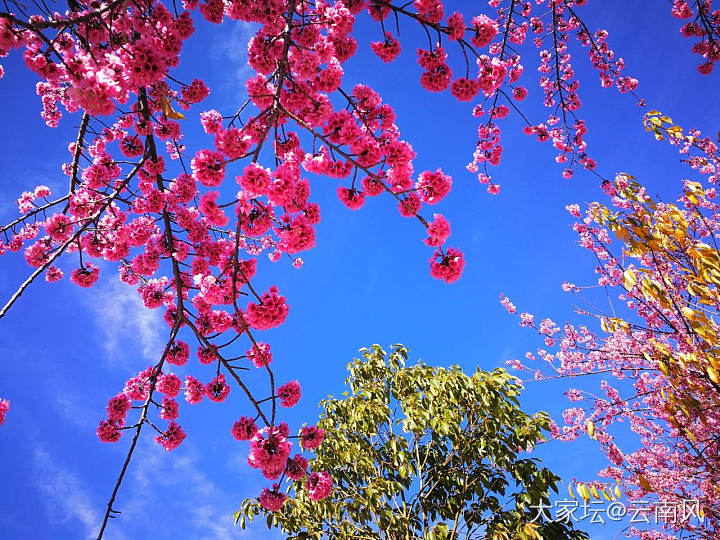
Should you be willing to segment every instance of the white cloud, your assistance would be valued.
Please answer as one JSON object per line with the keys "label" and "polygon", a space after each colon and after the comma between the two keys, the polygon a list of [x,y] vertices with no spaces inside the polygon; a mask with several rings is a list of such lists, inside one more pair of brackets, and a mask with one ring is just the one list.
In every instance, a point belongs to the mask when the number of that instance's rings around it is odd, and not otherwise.
{"label": "white cloud", "polygon": [[[239,82],[242,83],[242,89],[244,93],[244,83],[251,71],[250,67],[247,64],[247,54],[248,42],[255,32],[253,24],[243,21],[233,21],[225,24],[229,28],[220,34],[221,38],[214,43],[215,57],[223,57],[230,61],[230,65],[235,66],[234,74],[236,80],[228,82],[234,86]],[[227,66],[227,62],[222,62]]]}
{"label": "white cloud", "polygon": [[78,521],[84,531],[83,536],[89,538],[96,537],[101,521],[100,513],[92,502],[92,498],[76,474],[64,468],[52,457],[45,450],[36,448],[34,458],[36,487],[43,494],[47,511],[53,518],[69,525],[75,525]]}
{"label": "white cloud", "polygon": [[203,471],[196,454],[196,450],[188,440],[184,442],[182,452],[166,452],[148,436],[139,444],[131,468],[132,472],[126,480],[126,492],[117,508],[122,510],[121,518],[114,521],[112,527],[124,531],[131,537],[135,536],[132,532],[147,530],[154,524],[165,524],[164,528],[169,537],[175,537],[179,531],[185,531],[186,537],[217,540],[242,536],[243,530],[233,524],[233,517],[235,497],[225,492]]}
{"label": "white cloud", "polygon": [[68,421],[78,428],[86,430],[92,430],[96,427],[99,417],[103,415],[103,410],[94,410],[87,399],[73,393],[67,392],[59,387],[53,387],[49,394],[55,396],[59,411]]}
{"label": "white cloud", "polygon": [[166,337],[162,332],[168,328],[162,317],[162,308],[151,310],[145,307],[135,289],[114,279],[112,281],[97,288],[91,306],[97,318],[97,323],[103,333],[105,351],[108,355],[109,365],[117,365],[122,359],[127,357],[123,344],[128,343],[139,344],[144,358],[153,363],[157,362],[162,353]]}

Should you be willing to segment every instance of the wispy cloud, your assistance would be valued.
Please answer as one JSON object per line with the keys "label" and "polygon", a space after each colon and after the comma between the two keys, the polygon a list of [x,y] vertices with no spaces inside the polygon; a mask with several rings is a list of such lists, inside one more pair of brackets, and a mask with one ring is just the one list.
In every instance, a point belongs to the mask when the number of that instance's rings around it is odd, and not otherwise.
{"label": "wispy cloud", "polygon": [[122,504],[122,518],[113,522],[113,527],[121,529],[131,536],[134,531],[148,530],[152,523],[166,523],[168,538],[183,530],[185,536],[200,539],[225,539],[241,536],[243,531],[233,524],[234,497],[227,493],[204,471],[196,450],[188,440],[183,443],[183,453],[176,452],[168,453],[148,437],[138,446],[137,459],[132,465],[132,473],[128,482],[126,495],[122,497],[128,502]]}
{"label": "wispy cloud", "polygon": [[54,395],[55,397],[59,412],[71,423],[78,428],[86,430],[92,430],[96,425],[100,416],[105,412],[101,409],[94,409],[91,405],[89,399],[66,392],[58,386],[54,386],[50,391],[50,395]]}
{"label": "wispy cloud", "polygon": [[83,537],[92,538],[96,536],[101,521],[100,514],[93,503],[91,496],[77,475],[59,464],[51,455],[41,448],[36,448],[34,458],[36,486],[44,498],[47,511],[54,519],[58,519],[74,529],[78,523],[83,531]]}
{"label": "wispy cloud", "polygon": [[223,64],[228,65],[227,59],[230,65],[235,67],[234,73],[235,79],[227,82],[235,87],[238,82],[243,83],[243,92],[244,90],[244,83],[251,70],[247,63],[247,57],[248,43],[254,32],[254,28],[252,24],[244,21],[233,21],[221,35],[221,39],[215,42],[213,47],[215,56],[224,58]]}
{"label": "wispy cloud", "polygon": [[3,177],[3,186],[7,191],[5,197],[0,198],[0,221],[4,224],[19,216],[16,200],[25,191],[33,191],[37,185],[50,186],[52,193],[48,200],[54,200],[57,196],[67,192],[67,187],[63,187],[63,183],[67,185],[67,179],[63,175],[58,161],[54,162],[48,159],[36,164],[31,168],[7,171]]}
{"label": "wispy cloud", "polygon": [[116,365],[126,358],[126,344],[139,345],[143,355],[148,361],[156,362],[162,352],[165,337],[162,333],[166,326],[162,318],[160,310],[151,310],[145,307],[135,289],[115,280],[99,287],[92,301],[91,307],[97,318],[98,325],[103,332],[104,346],[110,365]]}

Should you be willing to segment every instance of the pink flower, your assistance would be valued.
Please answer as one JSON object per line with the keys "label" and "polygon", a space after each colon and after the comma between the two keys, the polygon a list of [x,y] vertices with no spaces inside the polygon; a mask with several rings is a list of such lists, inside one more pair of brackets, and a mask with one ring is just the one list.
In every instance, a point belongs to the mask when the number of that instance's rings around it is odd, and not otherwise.
{"label": "pink flower", "polygon": [[434,220],[430,222],[427,228],[428,237],[424,241],[426,245],[434,247],[439,247],[444,244],[449,236],[451,231],[449,222],[440,214],[434,214]]}
{"label": "pink flower", "polygon": [[416,193],[410,193],[402,200],[398,204],[398,209],[400,214],[404,217],[412,217],[417,215],[421,208],[422,204],[420,199]]}
{"label": "pink flower", "polygon": [[[47,236],[40,239],[32,245],[25,249],[24,254],[26,260],[29,265],[35,267],[40,267],[49,260],[52,249],[52,242],[50,237]],[[22,239],[18,237],[15,237],[18,245],[18,250],[22,245]],[[14,245],[9,245],[11,251]]]}
{"label": "pink flower", "polygon": [[581,217],[580,206],[577,204],[569,204],[571,205],[566,205],[566,210],[574,217],[579,218]]}
{"label": "pink flower", "polygon": [[200,150],[191,161],[191,168],[193,172],[193,178],[204,186],[215,187],[219,186],[223,181],[225,174],[225,164],[222,155],[216,152],[209,150]]}
{"label": "pink flower", "polygon": [[318,448],[322,443],[324,436],[324,430],[315,426],[305,426],[301,431],[300,440],[303,448],[312,450]]}
{"label": "pink flower", "polygon": [[289,308],[284,297],[279,295],[277,287],[272,286],[261,298],[261,304],[249,303],[247,307],[246,316],[248,323],[254,328],[260,330],[266,330],[280,325],[285,321]]}
{"label": "pink flower", "polygon": [[523,101],[527,96],[528,92],[526,88],[520,86],[513,89],[513,98],[517,101]]}
{"label": "pink flower", "polygon": [[693,12],[691,8],[686,0],[674,0],[673,3],[672,13],[676,18],[683,19],[687,19],[693,16]]}
{"label": "pink flower", "polygon": [[450,192],[452,185],[452,178],[448,175],[444,174],[439,167],[435,172],[427,171],[422,172],[416,185],[419,191],[422,202],[429,204],[436,204],[446,196]]}
{"label": "pink flower", "polygon": [[169,422],[167,430],[161,435],[155,437],[155,441],[159,444],[161,444],[166,451],[171,451],[178,447],[186,437],[186,434],[182,428],[178,424],[173,421]]}
{"label": "pink flower", "polygon": [[574,284],[564,281],[561,286],[563,291],[567,292],[571,292],[576,290],[577,288]]}
{"label": "pink flower", "polygon": [[98,437],[101,442],[117,442],[120,438],[121,432],[117,423],[110,420],[102,420],[97,428],[96,433]]}
{"label": "pink flower", "polygon": [[44,222],[44,227],[48,235],[57,243],[62,243],[69,239],[72,235],[74,227],[73,226],[70,217],[64,214],[57,214]]}
{"label": "pink flower", "polygon": [[184,365],[188,360],[190,355],[189,346],[184,342],[179,340],[174,342],[168,351],[166,356],[166,360],[168,363],[180,366]]}
{"label": "pink flower", "polygon": [[417,11],[419,17],[428,22],[433,23],[438,23],[444,18],[444,8],[442,2],[439,0],[414,0],[413,4]]}
{"label": "pink flower", "polygon": [[332,478],[326,471],[312,473],[308,478],[305,484],[305,488],[307,489],[310,499],[314,501],[322,500],[330,495],[332,488]]}
{"label": "pink flower", "polygon": [[92,286],[97,282],[99,275],[99,268],[91,263],[86,263],[85,266],[78,269],[73,270],[71,274],[71,281],[81,287],[87,288]]}
{"label": "pink flower", "polygon": [[448,33],[449,40],[457,41],[463,38],[466,28],[465,22],[464,22],[462,14],[455,12],[447,18]]}
{"label": "pink flower", "polygon": [[565,393],[570,401],[582,401],[583,399],[582,395],[580,391],[576,389],[571,389],[566,392]]}
{"label": "pink flower", "polygon": [[200,363],[207,365],[211,364],[218,359],[217,354],[217,349],[215,346],[205,347],[200,346],[197,351],[197,355]]}
{"label": "pink flower", "polygon": [[8,400],[4,399],[0,399],[0,425],[1,425],[5,422],[6,416],[7,413],[10,407],[10,403]]}
{"label": "pink flower", "polygon": [[230,386],[226,382],[224,374],[219,374],[205,385],[204,390],[204,395],[208,397],[211,400],[217,402],[221,402],[225,400],[230,390]]}
{"label": "pink flower", "polygon": [[277,390],[277,396],[280,398],[281,406],[289,408],[295,405],[299,400],[301,396],[300,384],[295,380],[293,380],[281,386]]}
{"label": "pink flower", "polygon": [[51,192],[50,188],[44,185],[38,185],[34,190],[33,194],[35,198],[45,198],[50,196]]}
{"label": "pink flower", "polygon": [[338,196],[346,207],[352,210],[356,210],[363,206],[365,201],[365,194],[354,189],[350,189],[340,186],[337,190]]}
{"label": "pink flower", "polygon": [[250,444],[250,451],[248,457],[248,463],[251,467],[260,469],[263,475],[267,478],[272,480],[278,478],[284,470],[291,448],[291,444],[287,439],[287,433],[279,426],[274,426],[271,431],[267,427],[260,430],[252,437]]}
{"label": "pink flower", "polygon": [[150,367],[138,373],[138,375],[133,377],[126,381],[123,391],[127,396],[133,400],[142,401],[146,399],[150,388],[150,378],[154,371],[154,367]]}
{"label": "pink flower", "polygon": [[120,393],[109,400],[106,410],[110,421],[123,425],[128,411],[130,410],[132,403],[130,398],[125,393]]}
{"label": "pink flower", "polygon": [[222,227],[226,226],[228,224],[230,219],[217,204],[216,202],[219,192],[215,191],[209,191],[200,197],[199,208],[200,210],[211,225]]}
{"label": "pink flower", "polygon": [[362,184],[363,192],[368,196],[376,196],[381,194],[384,190],[384,186],[382,182],[379,178],[369,176],[364,178],[361,183]]}
{"label": "pink flower", "polygon": [[238,128],[228,128],[230,129],[220,131],[216,134],[215,143],[218,149],[231,159],[236,159],[241,157],[247,152],[251,145],[251,141],[249,136]]}
{"label": "pink flower", "polygon": [[475,34],[471,38],[471,43],[476,47],[484,47],[490,44],[496,35],[497,31],[494,21],[485,15],[483,14],[473,18],[471,24]]}
{"label": "pink flower", "polygon": [[166,298],[166,294],[164,290],[167,285],[167,279],[151,279],[137,289],[143,300],[144,305],[148,308],[153,309],[157,308],[163,305],[164,301]]}
{"label": "pink flower", "polygon": [[257,344],[253,345],[251,349],[246,352],[246,355],[255,367],[263,367],[270,364],[272,360],[272,354],[269,345],[258,341]]}
{"label": "pink flower", "polygon": [[508,312],[508,313],[513,314],[515,313],[516,309],[515,305],[510,301],[510,299],[502,294],[500,294],[500,302],[503,307],[505,307]]}
{"label": "pink flower", "polygon": [[271,512],[277,512],[283,505],[287,497],[285,494],[278,491],[278,484],[273,484],[273,488],[272,491],[266,488],[263,489],[259,497],[259,504]]}
{"label": "pink flower", "polygon": [[448,248],[444,255],[440,249],[436,250],[433,256],[430,260],[431,274],[434,278],[443,280],[449,284],[455,282],[461,275],[465,264],[462,252],[454,248]]}
{"label": "pink flower", "polygon": [[478,93],[480,89],[480,84],[478,80],[472,79],[461,78],[454,81],[451,86],[451,92],[459,101],[466,102],[471,101]]}
{"label": "pink flower", "polygon": [[401,48],[399,43],[390,32],[385,32],[384,36],[385,38],[383,42],[377,41],[371,43],[371,48],[373,51],[383,62],[388,63],[392,62],[401,52]]}
{"label": "pink flower", "polygon": [[59,280],[63,277],[63,272],[58,268],[54,266],[51,266],[47,269],[45,277],[46,281],[51,282],[55,282]]}
{"label": "pink flower", "polygon": [[200,119],[201,123],[206,133],[210,134],[217,133],[221,129],[222,125],[222,116],[219,112],[214,110],[211,110],[200,113]]}
{"label": "pink flower", "polygon": [[257,434],[258,430],[257,426],[251,418],[242,416],[234,423],[231,429],[231,432],[234,438],[239,441],[244,441],[249,440]]}
{"label": "pink flower", "polygon": [[141,140],[137,135],[132,135],[122,139],[120,142],[120,151],[127,157],[135,157],[139,156],[143,154],[145,150],[144,145]]}
{"label": "pink flower", "polygon": [[208,96],[210,92],[207,86],[202,80],[194,79],[189,86],[183,87],[182,92],[182,100],[191,103],[198,103]]}
{"label": "pink flower", "polygon": [[255,163],[251,163],[245,167],[242,176],[237,177],[237,181],[243,189],[247,191],[250,196],[259,196],[267,193],[271,184],[271,178],[270,173],[267,169],[260,166]]}
{"label": "pink flower", "polygon": [[279,234],[280,240],[278,247],[288,254],[294,254],[311,248],[315,246],[315,231],[313,227],[313,223],[307,216],[297,215],[287,228],[281,230]]}
{"label": "pink flower", "polygon": [[176,397],[181,388],[182,384],[181,380],[176,375],[172,374],[163,374],[158,377],[156,387],[157,391],[166,395],[171,398]]}
{"label": "pink flower", "polygon": [[288,458],[285,469],[285,475],[294,480],[300,480],[307,474],[308,461],[301,454],[297,454],[292,458]]}
{"label": "pink flower", "polygon": [[204,387],[202,383],[195,378],[191,376],[187,376],[185,380],[185,398],[188,403],[192,405],[199,403],[202,399],[204,392]]}
{"label": "pink flower", "polygon": [[162,402],[162,408],[160,413],[160,417],[165,420],[174,420],[178,418],[179,414],[179,406],[177,402],[173,399],[165,396]]}

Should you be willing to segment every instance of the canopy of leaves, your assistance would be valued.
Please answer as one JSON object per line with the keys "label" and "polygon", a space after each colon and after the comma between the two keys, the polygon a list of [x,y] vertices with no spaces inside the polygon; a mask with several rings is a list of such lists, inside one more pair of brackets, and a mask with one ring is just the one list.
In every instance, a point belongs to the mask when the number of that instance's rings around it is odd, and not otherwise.
{"label": "canopy of leaves", "polygon": [[421,538],[436,539],[465,538],[544,539],[559,538],[587,538],[586,534],[559,523],[550,523],[538,518],[537,504],[549,505],[549,490],[555,490],[559,478],[532,458],[521,458],[519,453],[541,441],[550,421],[544,412],[531,417],[520,410],[517,398],[522,388],[518,380],[500,368],[488,373],[479,369],[470,377],[457,367],[437,368],[418,363],[406,368],[407,348],[395,345],[389,354],[376,344],[349,365],[348,391],[342,399],[324,399],[319,426],[325,430],[325,440],[310,465],[313,470],[332,470],[334,483],[332,495],[321,501],[311,501],[300,480],[290,483],[287,489],[296,493],[277,513],[268,513],[254,500],[245,500],[235,517],[243,525],[258,514],[266,514],[268,526],[278,526],[291,538]]}

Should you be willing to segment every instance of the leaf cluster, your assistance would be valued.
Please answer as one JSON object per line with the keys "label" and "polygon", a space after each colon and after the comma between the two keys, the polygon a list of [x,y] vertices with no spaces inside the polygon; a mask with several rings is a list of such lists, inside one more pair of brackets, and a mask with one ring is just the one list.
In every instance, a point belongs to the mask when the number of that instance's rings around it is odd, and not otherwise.
{"label": "leaf cluster", "polygon": [[394,345],[389,354],[376,344],[349,364],[348,389],[340,399],[329,398],[321,402],[322,412],[319,424],[326,432],[325,440],[311,463],[311,469],[331,471],[334,481],[333,495],[322,501],[311,501],[298,481],[287,487],[296,493],[278,513],[268,513],[253,500],[246,500],[236,516],[243,523],[258,514],[266,514],[269,526],[278,526],[291,538],[433,539],[486,538],[523,539],[584,538],[588,536],[561,523],[549,523],[537,518],[537,504],[549,505],[549,491],[555,491],[559,478],[533,458],[523,457],[523,450],[535,446],[549,427],[549,418],[544,412],[531,416],[521,410],[517,399],[522,389],[520,381],[502,369],[466,375],[457,365],[446,368],[428,366],[420,362],[407,367],[408,351],[403,345]]}

